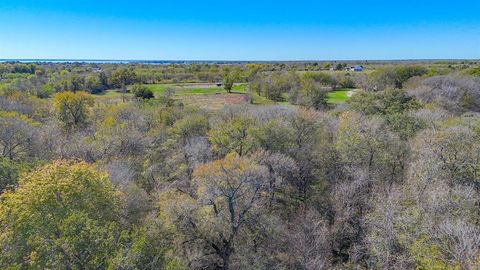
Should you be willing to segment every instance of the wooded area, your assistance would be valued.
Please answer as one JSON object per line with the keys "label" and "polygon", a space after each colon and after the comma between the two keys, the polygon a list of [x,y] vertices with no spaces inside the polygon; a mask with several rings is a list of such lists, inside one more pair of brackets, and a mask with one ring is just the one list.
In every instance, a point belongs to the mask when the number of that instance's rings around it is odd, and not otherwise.
{"label": "wooded area", "polygon": [[[148,65],[144,64],[30,63],[0,62],[0,269],[373,269],[480,269],[480,68],[475,61],[436,61],[386,62],[304,62]],[[363,65],[366,70],[358,72],[345,69],[354,64]],[[345,91],[330,100],[332,91]]]}

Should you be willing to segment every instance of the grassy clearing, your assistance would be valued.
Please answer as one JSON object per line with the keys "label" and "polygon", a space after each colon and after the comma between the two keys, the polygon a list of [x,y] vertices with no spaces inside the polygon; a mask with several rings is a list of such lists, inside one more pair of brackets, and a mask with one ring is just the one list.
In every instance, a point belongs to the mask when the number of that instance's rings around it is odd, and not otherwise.
{"label": "grassy clearing", "polygon": [[[167,88],[172,88],[175,92],[174,97],[180,97],[194,95],[208,95],[228,93],[221,87],[219,87],[214,84],[196,83],[187,83],[183,84],[150,84],[145,86],[152,91],[157,98],[162,96]],[[109,90],[104,93],[97,96],[112,97],[120,97],[125,94],[119,92],[115,90]],[[247,84],[238,84],[233,87],[232,92],[237,93],[246,93]],[[131,96],[131,93],[126,93],[125,96]]]}
{"label": "grassy clearing", "polygon": [[[221,87],[216,86],[216,84],[208,83],[183,83],[181,84],[150,84],[145,86],[152,91],[156,98],[162,97],[166,89],[170,88],[174,90],[173,98],[179,100],[187,106],[194,106],[203,108],[214,109],[212,110],[223,108],[224,105],[229,104],[238,104],[245,103],[246,101],[247,84],[235,84],[230,94]],[[124,96],[131,97],[133,93],[121,93],[115,90],[109,90],[101,94],[95,95],[96,98],[115,99],[120,99]],[[267,104],[268,100],[264,100],[260,97],[254,97],[254,102],[261,104]]]}
{"label": "grassy clearing", "polygon": [[327,95],[327,103],[330,104],[340,104],[346,102],[346,100],[358,89],[340,89],[338,90],[329,92]]}
{"label": "grassy clearing", "polygon": [[[226,90],[221,87],[219,87],[214,84],[155,84],[146,86],[154,93],[156,97],[163,96],[165,89],[170,88],[176,91],[175,92],[174,96],[179,96],[179,97],[183,96],[196,95],[205,95],[220,94],[227,93]],[[245,93],[246,89],[246,84],[238,84],[233,87],[232,92],[239,93]]]}
{"label": "grassy clearing", "polygon": [[[185,83],[183,84],[154,84],[146,85],[154,94],[156,98],[163,96],[166,89],[171,87],[175,92],[173,98],[180,100],[184,103],[193,105],[197,103],[201,107],[207,106],[216,108],[229,103],[230,102],[224,100],[228,95],[237,94],[247,94],[248,84],[235,84],[231,94],[228,94],[223,88],[210,83]],[[327,93],[327,103],[333,105],[343,103],[347,100],[356,89],[341,89]],[[272,105],[276,104],[285,105],[289,105],[288,101],[275,102],[255,93],[252,93],[253,104],[262,105]],[[124,94],[113,90],[109,90],[104,93],[96,96],[107,98],[121,98],[123,95],[128,96],[132,96],[131,92]]]}

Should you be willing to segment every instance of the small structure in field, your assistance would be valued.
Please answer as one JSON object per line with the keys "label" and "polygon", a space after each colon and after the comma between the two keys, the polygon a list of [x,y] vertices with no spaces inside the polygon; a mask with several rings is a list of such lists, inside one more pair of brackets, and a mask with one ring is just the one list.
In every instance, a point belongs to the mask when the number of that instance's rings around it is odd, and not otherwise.
{"label": "small structure in field", "polygon": [[364,68],[362,65],[356,65],[349,68],[350,71],[361,72],[365,69]]}

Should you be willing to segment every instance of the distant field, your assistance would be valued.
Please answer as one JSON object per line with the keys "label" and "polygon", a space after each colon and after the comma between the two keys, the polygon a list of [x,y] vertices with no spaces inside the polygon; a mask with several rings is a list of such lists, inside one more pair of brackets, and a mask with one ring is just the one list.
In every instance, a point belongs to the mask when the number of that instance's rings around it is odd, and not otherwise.
{"label": "distant field", "polygon": [[[165,89],[170,88],[174,90],[174,97],[179,97],[193,95],[210,95],[214,94],[227,93],[222,87],[218,87],[214,84],[196,83],[187,83],[183,84],[150,84],[145,86],[152,91],[157,98],[163,96]],[[109,90],[102,94],[98,96],[113,97],[118,97],[123,95],[123,94],[115,90]],[[232,92],[245,93],[247,84],[238,84],[233,87]],[[133,94],[127,92],[125,95],[130,96]]]}
{"label": "distant field", "polygon": [[[156,98],[162,97],[166,89],[170,88],[174,90],[173,98],[181,101],[186,105],[197,106],[201,108],[218,109],[222,108],[225,104],[241,104],[247,101],[246,97],[247,85],[245,84],[235,84],[232,90],[232,93],[228,93],[223,87],[219,87],[211,83],[183,83],[181,84],[152,84],[146,85],[154,94]],[[121,93],[115,90],[108,90],[104,93],[97,95],[97,98],[120,98],[123,96],[131,97],[133,93]],[[270,101],[257,95],[254,99],[254,103],[262,104],[266,104]]]}
{"label": "distant field", "polygon": [[[154,94],[156,98],[163,96],[166,89],[170,88],[174,90],[173,98],[180,100],[186,105],[196,105],[200,107],[206,107],[214,109],[223,107],[226,104],[237,104],[246,102],[245,94],[247,93],[248,84],[236,84],[233,88],[231,94],[227,93],[223,88],[211,83],[184,83],[182,84],[154,84],[146,85]],[[348,98],[356,89],[341,89],[327,93],[327,103],[333,105],[345,102]],[[253,92],[252,96],[253,104],[266,105],[271,105],[275,104],[288,105],[288,101],[275,102]],[[123,96],[132,96],[131,92],[124,94],[113,90],[109,90],[104,93],[96,96],[107,98],[119,98]]]}

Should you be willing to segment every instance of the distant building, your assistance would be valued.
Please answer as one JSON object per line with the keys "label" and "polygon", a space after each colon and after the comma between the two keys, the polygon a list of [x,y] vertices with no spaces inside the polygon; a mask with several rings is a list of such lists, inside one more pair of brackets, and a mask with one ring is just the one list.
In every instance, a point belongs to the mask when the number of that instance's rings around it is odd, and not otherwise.
{"label": "distant building", "polygon": [[349,68],[350,71],[361,72],[365,69],[364,68],[362,65],[356,65]]}

